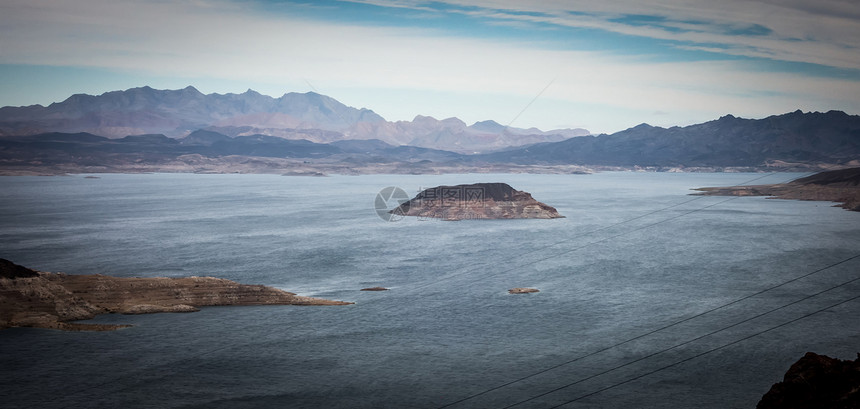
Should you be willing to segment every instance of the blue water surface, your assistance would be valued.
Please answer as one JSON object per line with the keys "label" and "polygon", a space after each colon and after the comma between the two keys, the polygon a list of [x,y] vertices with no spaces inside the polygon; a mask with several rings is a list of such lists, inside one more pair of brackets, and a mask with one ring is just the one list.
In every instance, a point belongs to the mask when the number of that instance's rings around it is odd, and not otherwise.
{"label": "blue water surface", "polygon": [[[508,174],[335,176],[316,178],[257,175],[148,174],[51,177],[0,177],[0,256],[41,271],[147,277],[203,275],[277,287],[303,295],[350,301],[355,305],[332,307],[265,306],[255,307],[207,307],[194,314],[102,315],[89,322],[133,324],[131,328],[110,332],[75,332],[22,328],[0,330],[0,406],[22,408],[437,408],[452,403],[458,408],[548,408],[567,402],[570,408],[660,407],[751,408],[790,365],[808,351],[851,360],[860,349],[860,301],[847,301],[860,294],[860,273],[860,257],[829,267],[860,253],[860,215],[821,202],[689,196],[693,187],[734,185],[760,178],[761,174],[720,174],[607,172],[590,175],[512,175]],[[381,189],[395,185],[414,195],[424,187],[480,182],[505,182],[558,209],[567,218],[548,220],[481,220],[449,222],[412,217],[388,223],[377,216],[374,199]],[[753,181],[757,184],[784,182],[798,174],[778,174]],[[512,287],[536,287],[539,294],[509,295]],[[385,292],[360,292],[371,285],[391,288]]]}

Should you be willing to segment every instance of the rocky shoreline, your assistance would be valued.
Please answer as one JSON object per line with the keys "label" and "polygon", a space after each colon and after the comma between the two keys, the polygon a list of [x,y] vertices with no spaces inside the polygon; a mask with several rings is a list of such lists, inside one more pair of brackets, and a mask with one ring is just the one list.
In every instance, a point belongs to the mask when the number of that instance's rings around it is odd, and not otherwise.
{"label": "rocky shoreline", "polygon": [[127,174],[155,173],[246,174],[278,174],[288,176],[365,175],[382,174],[402,174],[406,175],[476,173],[555,174],[589,174],[595,171],[590,167],[575,165],[527,165],[503,163],[477,163],[391,160],[378,162],[368,161],[345,161],[330,159],[285,158],[233,155],[210,157],[198,154],[189,154],[171,158],[139,160],[109,157],[97,163],[81,164],[74,161],[45,162],[36,160],[0,159],[0,176],[55,176],[59,175],[112,173]]}
{"label": "rocky shoreline", "polygon": [[779,199],[785,199],[838,202],[837,206],[854,211],[860,211],[860,168],[845,169],[823,172],[783,184],[721,187],[707,187],[694,189],[701,192],[692,195],[715,196],[769,196]]}
{"label": "rocky shoreline", "polygon": [[154,278],[122,278],[99,275],[72,275],[34,271],[0,258],[0,328],[21,327],[53,328],[67,330],[110,330],[127,327],[127,325],[82,324],[73,321],[90,319],[104,313],[141,314],[168,312],[193,312],[204,306],[251,305],[347,305],[353,303],[300,296],[286,291],[261,285],[248,285],[214,277]]}

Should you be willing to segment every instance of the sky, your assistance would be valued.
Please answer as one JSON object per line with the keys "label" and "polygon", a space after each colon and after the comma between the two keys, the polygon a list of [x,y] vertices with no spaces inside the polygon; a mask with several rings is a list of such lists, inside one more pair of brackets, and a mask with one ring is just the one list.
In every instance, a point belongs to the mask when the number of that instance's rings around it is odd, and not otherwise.
{"label": "sky", "polygon": [[860,115],[860,3],[855,0],[650,0],[558,1],[484,0],[470,1],[364,0],[342,1],[231,0],[134,1],[130,0],[3,0],[0,4],[0,106],[47,105],[78,93],[97,94],[147,85],[159,89],[179,89],[191,85],[205,93],[240,93],[250,89],[275,97],[291,92],[319,92],[354,107],[371,109],[391,121],[412,119],[417,115],[460,118],[469,124],[490,119],[513,127],[543,129],[584,128],[594,133],[611,133],[643,123],[659,126],[686,126],[731,114],[749,119],[795,111],[839,110]]}

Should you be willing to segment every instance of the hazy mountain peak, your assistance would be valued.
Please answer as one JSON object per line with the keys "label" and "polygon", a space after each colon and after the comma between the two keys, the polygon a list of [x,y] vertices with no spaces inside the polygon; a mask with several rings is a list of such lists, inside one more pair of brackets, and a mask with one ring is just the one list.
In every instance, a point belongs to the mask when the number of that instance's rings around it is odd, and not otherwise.
{"label": "hazy mountain peak", "polygon": [[278,100],[295,100],[299,99],[304,100],[314,100],[333,99],[321,94],[311,91],[303,93],[297,92],[288,92],[282,95]]}
{"label": "hazy mountain peak", "polygon": [[493,120],[487,120],[481,121],[476,122],[469,127],[475,130],[496,133],[504,131],[506,127]]}
{"label": "hazy mountain peak", "polygon": [[190,94],[196,94],[203,95],[199,90],[194,87],[190,85],[181,90],[185,93]]}
{"label": "hazy mountain peak", "polygon": [[458,118],[454,117],[450,117],[442,120],[443,121],[439,121],[447,126],[461,127],[465,128],[467,124]]}
{"label": "hazy mountain peak", "polygon": [[644,130],[654,128],[656,127],[650,125],[646,123],[642,123],[634,127],[630,128],[630,130]]}
{"label": "hazy mountain peak", "polygon": [[504,126],[493,120],[485,120],[483,121],[479,121],[475,122],[472,126],[494,126],[492,127],[500,126]]}
{"label": "hazy mountain peak", "polygon": [[[72,95],[66,99],[60,102],[55,102],[50,104],[49,107],[54,107],[66,105],[79,103],[85,101],[90,101],[98,98],[98,97],[87,94],[80,93]],[[109,94],[107,93],[103,93],[100,97]]]}

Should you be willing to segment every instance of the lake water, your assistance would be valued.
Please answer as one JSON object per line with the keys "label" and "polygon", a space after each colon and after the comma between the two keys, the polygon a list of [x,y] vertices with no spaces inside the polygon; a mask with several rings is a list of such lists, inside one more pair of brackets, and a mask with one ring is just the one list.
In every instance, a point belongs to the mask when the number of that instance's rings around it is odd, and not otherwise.
{"label": "lake water", "polygon": [[[860,213],[830,207],[830,203],[741,198],[687,196],[691,188],[739,184],[762,176],[757,174],[688,174],[610,172],[591,175],[477,175],[284,177],[271,175],[211,175],[167,174],[0,178],[0,256],[41,271],[122,276],[216,276],[250,284],[263,284],[306,295],[356,302],[342,307],[210,307],[194,314],[102,315],[91,322],[134,324],[132,328],[111,332],[66,332],[25,328],[0,331],[0,408],[437,408],[459,401],[454,408],[547,408],[566,403],[569,408],[671,407],[751,408],[792,363],[809,351],[852,360],[860,349],[860,301],[842,302],[860,294],[860,281],[842,285],[860,275],[860,258],[822,269],[860,253]],[[380,189],[396,185],[411,194],[436,185],[503,181],[558,209],[567,218],[550,220],[495,220],[448,222],[410,218],[388,223],[377,216],[373,202]],[[753,183],[778,183],[794,178],[797,174],[776,174]],[[539,294],[509,295],[512,287],[536,287]],[[385,292],[359,292],[372,285],[391,288]]]}

